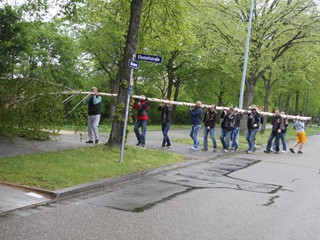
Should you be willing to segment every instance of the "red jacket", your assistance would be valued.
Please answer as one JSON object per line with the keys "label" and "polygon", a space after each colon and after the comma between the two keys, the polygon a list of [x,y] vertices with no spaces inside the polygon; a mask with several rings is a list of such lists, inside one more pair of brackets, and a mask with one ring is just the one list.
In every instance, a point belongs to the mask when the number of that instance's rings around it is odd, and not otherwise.
{"label": "red jacket", "polygon": [[137,120],[148,120],[148,115],[147,111],[148,111],[150,107],[145,100],[142,100],[138,102],[135,102],[133,108],[137,110]]}

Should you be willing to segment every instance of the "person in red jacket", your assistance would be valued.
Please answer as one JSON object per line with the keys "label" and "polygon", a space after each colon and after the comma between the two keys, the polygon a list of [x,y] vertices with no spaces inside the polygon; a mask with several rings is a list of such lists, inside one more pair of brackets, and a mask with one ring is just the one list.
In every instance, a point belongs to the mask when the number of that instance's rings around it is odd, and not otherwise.
{"label": "person in red jacket", "polygon": [[[150,107],[147,102],[146,100],[148,99],[146,97],[145,100],[136,99],[133,108],[137,110],[137,117],[134,128],[134,131],[136,135],[137,141],[139,142],[135,145],[143,147],[145,146],[146,138],[146,131],[148,118],[148,114],[147,111],[148,111]],[[141,128],[141,133],[139,132],[139,128]]]}

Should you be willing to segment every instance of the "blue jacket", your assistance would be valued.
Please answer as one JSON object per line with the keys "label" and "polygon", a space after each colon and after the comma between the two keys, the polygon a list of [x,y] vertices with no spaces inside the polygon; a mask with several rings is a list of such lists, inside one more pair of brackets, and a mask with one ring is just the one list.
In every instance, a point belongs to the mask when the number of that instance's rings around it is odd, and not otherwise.
{"label": "blue jacket", "polygon": [[201,125],[202,119],[202,111],[201,107],[196,107],[192,110],[190,110],[191,124],[192,125]]}

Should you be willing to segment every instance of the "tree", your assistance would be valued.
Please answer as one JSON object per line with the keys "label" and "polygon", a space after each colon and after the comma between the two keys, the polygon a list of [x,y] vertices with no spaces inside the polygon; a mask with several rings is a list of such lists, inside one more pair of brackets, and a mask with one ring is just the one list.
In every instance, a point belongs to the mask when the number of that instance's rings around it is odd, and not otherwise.
{"label": "tree", "polygon": [[139,27],[142,11],[143,0],[132,0],[131,3],[130,22],[127,34],[126,43],[122,65],[122,66],[119,70],[117,81],[119,86],[119,92],[118,90],[116,113],[114,119],[112,123],[112,128],[108,144],[113,147],[120,146],[122,141],[122,132],[124,127],[125,111],[125,105],[129,86],[130,76],[130,70],[128,64],[128,62],[136,52],[138,41]]}

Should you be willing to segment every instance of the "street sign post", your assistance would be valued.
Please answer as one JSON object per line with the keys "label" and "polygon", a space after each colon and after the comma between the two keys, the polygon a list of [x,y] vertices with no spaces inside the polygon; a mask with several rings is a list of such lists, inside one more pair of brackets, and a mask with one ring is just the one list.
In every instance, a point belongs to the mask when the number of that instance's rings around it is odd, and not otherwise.
{"label": "street sign post", "polygon": [[134,60],[129,60],[129,64],[128,62],[129,67],[135,69],[139,69],[139,62],[133,61]]}
{"label": "street sign post", "polygon": [[162,63],[162,57],[158,56],[149,55],[143,54],[136,54],[136,60],[148,61],[149,62]]}
{"label": "street sign post", "polygon": [[125,111],[124,127],[123,129],[122,142],[119,162],[123,162],[124,149],[127,123],[128,116],[129,112],[130,98],[133,90],[134,80],[133,73],[134,75],[134,69],[139,69],[139,62],[133,61],[136,60],[141,60],[150,62],[161,63],[162,61],[162,57],[158,56],[149,55],[141,54],[133,54],[132,58],[133,59],[128,61],[128,66],[131,68],[130,73],[129,85],[127,97],[127,101]]}

